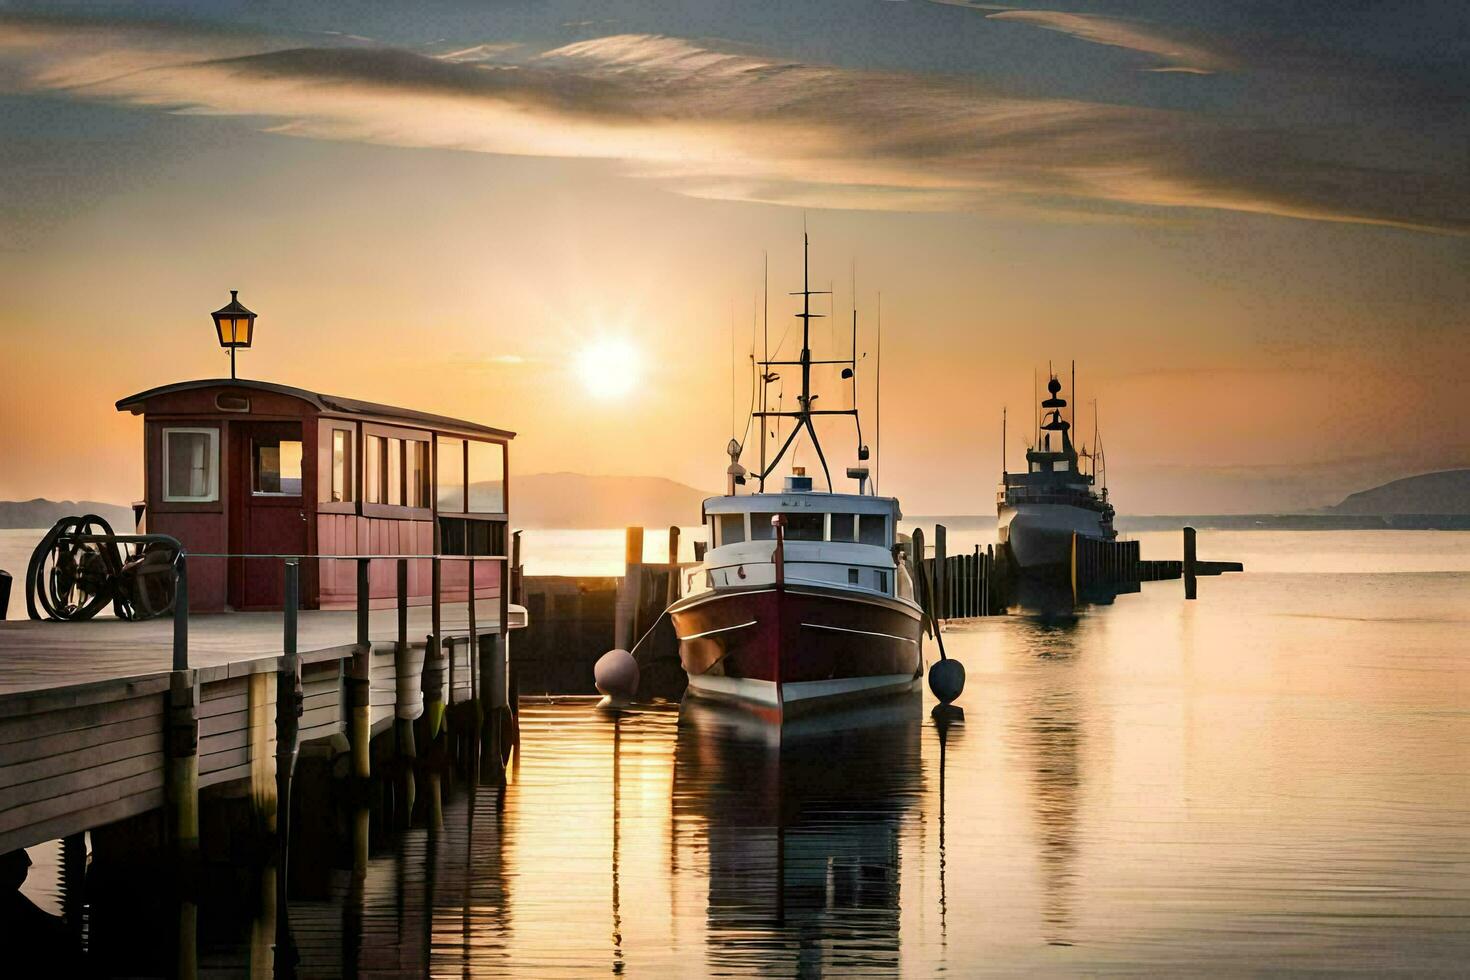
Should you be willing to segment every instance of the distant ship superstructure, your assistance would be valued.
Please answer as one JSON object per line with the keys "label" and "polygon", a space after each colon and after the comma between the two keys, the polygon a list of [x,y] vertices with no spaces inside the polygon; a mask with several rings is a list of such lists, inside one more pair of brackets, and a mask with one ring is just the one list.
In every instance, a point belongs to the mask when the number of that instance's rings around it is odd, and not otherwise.
{"label": "distant ship superstructure", "polygon": [[1033,572],[1065,568],[1070,559],[1072,535],[1111,541],[1117,536],[1113,524],[1114,510],[1105,487],[1095,491],[1096,467],[1089,473],[1080,465],[1084,459],[1096,460],[1097,452],[1079,454],[1071,435],[1072,424],[1061,413],[1068,401],[1060,397],[1062,385],[1054,375],[1048,380],[1049,397],[1041,402],[1042,416],[1038,445],[1026,451],[1027,472],[1015,474],[1004,471],[997,496],[999,542],[1008,547],[1015,562],[1022,571]]}

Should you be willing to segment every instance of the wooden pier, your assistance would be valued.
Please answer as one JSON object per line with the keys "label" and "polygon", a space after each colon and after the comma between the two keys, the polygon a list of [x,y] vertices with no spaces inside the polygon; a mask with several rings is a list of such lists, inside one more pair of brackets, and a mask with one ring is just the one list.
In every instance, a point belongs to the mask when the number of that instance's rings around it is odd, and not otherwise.
{"label": "wooden pier", "polygon": [[[350,756],[355,778],[372,776],[373,740],[385,735],[392,754],[416,757],[446,730],[446,716],[467,708],[457,728],[477,727],[491,752],[503,761],[505,718],[512,710],[507,630],[527,625],[524,608],[510,605],[504,557],[385,555],[354,558],[361,587],[356,611],[298,611],[289,599],[283,612],[220,613],[136,622],[105,620],[77,623],[24,621],[0,623],[0,854],[159,810],[167,814],[169,840],[183,854],[198,848],[200,790],[221,785],[252,798],[273,827],[279,777],[288,774],[298,751]],[[373,563],[397,566],[397,602],[388,609],[372,609],[367,584]],[[407,572],[410,561],[431,565],[434,586],[429,606],[409,606]],[[441,565],[468,562],[468,588],[442,586]],[[491,587],[475,587],[475,566],[496,570]],[[287,559],[287,583],[296,587],[298,563],[307,559]]]}

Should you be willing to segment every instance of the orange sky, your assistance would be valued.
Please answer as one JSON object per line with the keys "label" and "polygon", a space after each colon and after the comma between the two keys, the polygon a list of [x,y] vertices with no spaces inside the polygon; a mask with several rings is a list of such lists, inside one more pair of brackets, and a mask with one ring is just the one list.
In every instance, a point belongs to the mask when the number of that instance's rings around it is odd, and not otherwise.
{"label": "orange sky", "polygon": [[[1033,368],[1077,359],[1084,406],[1100,403],[1114,493],[1123,513],[1225,512],[1324,505],[1362,486],[1411,472],[1470,464],[1467,242],[1451,212],[1348,193],[1327,203],[1286,172],[1223,180],[1181,171],[1178,157],[1138,156],[1170,141],[1153,110],[1116,120],[1117,107],[997,103],[964,126],[1001,141],[998,112],[1086,121],[1061,147],[1077,151],[1076,167],[1013,153],[993,164],[1006,174],[979,173],[956,150],[933,168],[923,158],[857,150],[858,129],[798,134],[777,120],[672,125],[605,115],[568,127],[537,120],[539,93],[509,126],[498,103],[426,103],[422,88],[394,116],[381,109],[401,94],[353,75],[349,86],[297,85],[279,65],[260,83],[234,69],[173,68],[178,45],[200,45],[194,34],[89,49],[85,30],[0,28],[0,127],[20,137],[0,153],[14,176],[0,213],[0,495],[126,501],[140,495],[140,423],[111,404],[152,385],[227,373],[207,313],[239,290],[258,314],[257,349],[241,355],[241,375],[453,414],[517,430],[512,469],[659,475],[717,490],[730,434],[730,323],[748,346],[763,250],[770,250],[772,340],[790,323],[804,214],[812,234],[814,282],[835,282],[839,337],[845,345],[850,270],[855,264],[862,326],[870,352],[879,290],[884,321],[882,489],[902,497],[907,513],[990,512],[1000,453],[1001,406],[1010,406],[1013,461],[1028,424]],[[575,372],[576,353],[608,337],[630,343],[645,362],[639,385],[625,399],[593,399]],[[814,88],[858,106],[874,85],[907,86],[907,97],[946,107],[960,97],[919,71],[896,80],[809,67],[793,98]],[[619,41],[619,64],[686,64],[692,57]],[[1130,33],[1081,46],[1146,55],[1160,46]],[[764,69],[705,59],[696,79],[718,98],[715,73]],[[607,43],[558,55],[558,65],[614,56]],[[1067,21],[1016,26],[1078,45]],[[162,112],[204,85],[205,114]],[[1122,169],[1117,132],[1128,132],[1133,158],[1152,161]],[[851,453],[851,437],[833,432],[837,472]],[[1092,204],[1043,199],[1052,183]]]}

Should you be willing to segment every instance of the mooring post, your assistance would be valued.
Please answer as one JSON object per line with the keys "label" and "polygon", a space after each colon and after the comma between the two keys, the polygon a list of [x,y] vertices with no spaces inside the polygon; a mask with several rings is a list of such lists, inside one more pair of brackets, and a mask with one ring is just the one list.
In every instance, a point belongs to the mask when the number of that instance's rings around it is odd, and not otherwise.
{"label": "mooring post", "polygon": [[1183,529],[1183,574],[1186,600],[1195,600],[1197,596],[1197,579],[1196,528],[1186,525]]}
{"label": "mooring post", "polygon": [[680,586],[678,564],[680,529],[677,525],[669,526],[668,571],[665,604],[670,605],[680,597]]}
{"label": "mooring post", "polygon": [[615,612],[614,648],[630,650],[635,639],[636,623],[640,601],[643,545],[643,527],[628,527],[625,531],[625,572],[619,590]]}
{"label": "mooring post", "polygon": [[947,528],[941,524],[936,524],[934,547],[935,597],[934,595],[935,614],[938,619],[949,619],[947,596],[948,571],[947,566]]}
{"label": "mooring post", "polygon": [[351,748],[353,774],[363,781],[370,777],[370,667],[371,663],[369,558],[357,558],[357,630],[356,643],[349,670],[348,686],[350,711],[349,722],[349,740]]}

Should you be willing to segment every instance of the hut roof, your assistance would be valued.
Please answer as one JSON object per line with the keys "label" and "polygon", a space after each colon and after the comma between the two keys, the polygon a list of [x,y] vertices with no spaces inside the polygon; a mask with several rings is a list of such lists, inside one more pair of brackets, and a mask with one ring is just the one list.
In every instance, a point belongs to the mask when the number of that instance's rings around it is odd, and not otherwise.
{"label": "hut roof", "polygon": [[115,404],[118,410],[140,414],[145,408],[146,402],[156,397],[211,387],[232,387],[276,393],[299,398],[325,413],[337,413],[419,424],[428,428],[486,435],[509,439],[515,436],[514,432],[442,415],[316,392],[290,386],[261,381],[240,379],[204,379],[159,386],[121,399]]}

